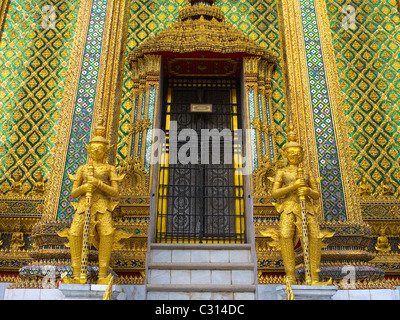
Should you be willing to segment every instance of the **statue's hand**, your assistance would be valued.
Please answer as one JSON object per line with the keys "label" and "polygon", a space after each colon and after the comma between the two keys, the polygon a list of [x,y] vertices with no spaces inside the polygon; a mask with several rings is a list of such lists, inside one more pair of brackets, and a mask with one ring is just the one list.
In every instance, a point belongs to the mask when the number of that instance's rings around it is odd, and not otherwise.
{"label": "statue's hand", "polygon": [[307,187],[299,187],[301,188],[297,189],[297,192],[298,196],[306,196],[310,195],[311,191],[312,191],[311,188]]}
{"label": "statue's hand", "polygon": [[94,185],[90,183],[85,183],[87,184],[82,185],[82,191],[85,193],[93,193],[96,187]]}
{"label": "statue's hand", "polygon": [[87,183],[93,185],[91,186],[98,187],[99,185],[99,180],[96,178],[92,176],[88,176],[87,181]]}
{"label": "statue's hand", "polygon": [[294,190],[297,190],[298,189],[306,186],[306,184],[304,179],[298,179],[293,183],[292,187],[293,185]]}

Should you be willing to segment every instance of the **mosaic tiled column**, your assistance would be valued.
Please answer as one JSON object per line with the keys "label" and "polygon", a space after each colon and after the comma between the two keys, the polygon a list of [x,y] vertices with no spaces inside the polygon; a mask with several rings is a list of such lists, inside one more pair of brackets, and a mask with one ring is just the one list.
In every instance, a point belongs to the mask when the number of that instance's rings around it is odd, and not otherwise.
{"label": "mosaic tiled column", "polygon": [[161,62],[161,55],[146,55],[143,57],[131,62],[132,76],[133,83],[132,100],[133,107],[131,117],[132,121],[131,138],[129,143],[130,159],[138,159],[149,176],[150,182],[153,173],[152,160],[151,158],[152,154],[153,130],[156,126],[157,112],[157,107],[159,102]]}
{"label": "mosaic tiled column", "polygon": [[293,0],[283,2],[283,9],[284,15],[289,75],[289,90],[294,121],[300,133],[301,141],[304,147],[308,152],[306,162],[311,169],[321,180],[320,186],[322,195],[321,206],[324,220],[340,222],[360,219],[360,211],[356,197],[355,182],[353,176],[346,129],[345,116],[341,106],[340,90],[332,53],[332,40],[329,36],[329,28],[327,20],[326,5],[321,1],[315,0]]}
{"label": "mosaic tiled column", "polygon": [[[119,105],[117,92],[122,59],[124,52],[119,49],[126,47],[123,45],[126,17],[126,7],[129,1],[106,0],[83,0],[80,8],[77,29],[69,72],[68,87],[65,92],[63,103],[62,117],[57,128],[57,139],[55,145],[54,163],[49,182],[49,193],[44,217],[48,219],[65,220],[70,219],[73,215],[70,192],[72,185],[69,175],[74,174],[79,166],[86,163],[87,152],[86,148],[90,139],[91,129],[94,124],[94,120],[102,117],[106,119],[108,128],[112,128],[117,112],[112,112],[114,105]],[[108,130],[107,135],[112,140],[112,130]]]}
{"label": "mosaic tiled column", "polygon": [[271,115],[272,73],[274,69],[274,65],[258,57],[244,57],[243,62],[244,101],[244,110],[246,117],[245,127],[250,129],[246,136],[250,154],[246,157],[250,160],[249,167],[249,172],[252,173],[259,167],[261,162],[266,160],[272,163],[275,157],[275,145],[273,137],[274,132],[274,128]]}
{"label": "mosaic tiled column", "polygon": [[248,165],[249,167],[249,172],[253,172],[258,166],[260,160],[261,162],[262,154],[262,149],[259,129],[258,104],[257,94],[258,82],[258,63],[260,59],[259,57],[247,57],[243,59],[244,97],[244,111],[246,116],[247,123],[243,126],[250,129],[246,135],[249,155],[247,155],[247,159],[252,159]]}
{"label": "mosaic tiled column", "polygon": [[260,126],[262,145],[262,157],[267,160],[271,164],[275,162],[277,153],[276,148],[275,137],[276,129],[273,121],[272,98],[272,75],[274,71],[274,65],[269,64],[265,61],[261,61],[259,66],[258,97],[258,108],[259,112]]}

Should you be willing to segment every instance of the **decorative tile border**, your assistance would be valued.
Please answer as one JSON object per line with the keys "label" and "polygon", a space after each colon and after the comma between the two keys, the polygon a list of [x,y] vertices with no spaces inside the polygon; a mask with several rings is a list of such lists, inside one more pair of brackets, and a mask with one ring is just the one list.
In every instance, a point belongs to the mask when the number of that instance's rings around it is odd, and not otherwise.
{"label": "decorative tile border", "polygon": [[[135,149],[134,151],[135,144],[135,140],[136,134],[132,133],[131,136],[131,140],[130,157],[132,159],[134,159],[135,155]],[[137,119],[138,108],[139,100],[139,96],[135,97],[134,112],[134,117],[132,123],[136,123]]]}
{"label": "decorative tile border", "polygon": [[44,202],[43,200],[31,200],[33,199],[25,200],[13,200],[0,200],[0,210],[2,218],[7,217],[41,217],[42,212],[43,208]]}
{"label": "decorative tile border", "polygon": [[70,195],[72,182],[67,175],[74,174],[79,166],[86,163],[86,146],[90,139],[90,135],[92,123],[97,83],[100,65],[102,45],[108,0],[93,0],[88,28],[86,37],[86,41],[77,92],[75,106],[65,164],[64,173],[57,212],[57,219],[62,220],[69,219],[73,214],[74,210],[70,203],[72,199]]}
{"label": "decorative tile border", "polygon": [[[262,98],[262,93],[258,93],[258,102],[260,124],[261,123],[264,121],[264,116]],[[262,157],[263,158],[264,158],[266,154],[266,146],[265,135],[263,132],[261,135]]]}
{"label": "decorative tile border", "polygon": [[[267,139],[268,137],[269,152],[270,160],[272,163],[275,159],[274,144],[273,138],[271,132],[268,132]],[[273,127],[272,126],[272,123],[270,111],[270,98],[268,97],[265,98],[266,102],[266,107],[265,107],[267,118],[269,128]]]}
{"label": "decorative tile border", "polygon": [[332,117],[326,76],[317,20],[316,18],[315,5],[313,0],[300,0],[300,4],[303,27],[310,91],[313,110],[313,115],[318,158],[319,169],[321,178],[321,185],[324,219],[330,221],[345,221],[347,217],[340,167],[338,156],[338,151]]}
{"label": "decorative tile border", "polygon": [[[143,131],[140,131],[138,135],[137,151],[136,156],[140,159],[141,159],[142,147],[141,149],[143,136]],[[143,120],[146,106],[146,94],[144,91],[142,94],[141,103],[141,107],[140,120]]]}
{"label": "decorative tile border", "polygon": [[252,168],[253,172],[257,167],[258,169],[258,148],[256,131],[252,124],[253,118],[254,120],[256,116],[255,109],[255,94],[254,89],[250,87],[248,90],[248,101],[250,130],[251,154],[252,164]]}
{"label": "decorative tile border", "polygon": [[[146,135],[145,150],[144,167],[146,171],[150,174],[151,154],[152,149],[153,129],[153,125],[154,121],[152,121],[152,123],[149,128]],[[149,90],[148,107],[148,111],[147,118],[150,119],[154,119],[155,108],[156,98],[157,91],[154,85],[152,86],[151,86]]]}

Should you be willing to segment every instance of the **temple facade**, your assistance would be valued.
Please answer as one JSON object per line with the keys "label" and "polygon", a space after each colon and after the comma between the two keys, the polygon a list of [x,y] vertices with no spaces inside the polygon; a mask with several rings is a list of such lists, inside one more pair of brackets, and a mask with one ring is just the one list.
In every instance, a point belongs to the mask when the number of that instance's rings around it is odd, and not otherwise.
{"label": "temple facade", "polygon": [[[285,284],[285,271],[280,247],[275,245],[274,230],[278,230],[280,218],[272,192],[275,174],[287,165],[284,148],[288,141],[289,127],[293,128],[304,150],[304,169],[315,177],[320,197],[313,202],[320,229],[334,235],[324,240],[319,277],[343,289],[350,273],[352,289],[393,289],[400,284],[400,139],[397,130],[400,126],[400,4],[398,0],[219,0],[153,0],[5,0],[0,6],[0,282],[11,283],[11,288],[39,288],[51,269],[56,283],[71,272],[71,256],[67,238],[59,234],[70,226],[75,213],[76,201],[71,195],[74,174],[87,162],[87,148],[99,120],[103,120],[108,144],[107,163],[115,166],[120,179],[118,203],[112,213],[115,230],[127,233],[113,248],[110,266],[118,284],[147,287],[142,298],[163,299],[191,293],[191,298],[226,296],[232,299],[257,299],[257,285]],[[296,277],[302,282],[305,271],[300,243],[295,243]],[[88,253],[89,279],[96,274],[97,249],[91,248]]]}

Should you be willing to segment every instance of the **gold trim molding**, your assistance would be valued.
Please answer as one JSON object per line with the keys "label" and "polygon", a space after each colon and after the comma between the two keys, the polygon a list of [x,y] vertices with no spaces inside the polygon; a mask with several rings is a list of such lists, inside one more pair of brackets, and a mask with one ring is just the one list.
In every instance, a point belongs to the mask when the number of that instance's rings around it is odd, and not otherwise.
{"label": "gold trim molding", "polygon": [[8,11],[9,6],[10,2],[10,0],[2,0],[1,4],[0,5],[0,40],[1,42],[3,31],[4,25]]}

